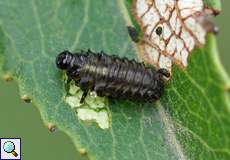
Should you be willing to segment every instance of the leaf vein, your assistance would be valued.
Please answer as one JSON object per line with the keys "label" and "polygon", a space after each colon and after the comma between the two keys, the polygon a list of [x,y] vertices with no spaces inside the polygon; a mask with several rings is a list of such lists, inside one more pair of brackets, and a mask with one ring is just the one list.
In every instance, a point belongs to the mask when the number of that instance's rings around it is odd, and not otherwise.
{"label": "leaf vein", "polygon": [[45,53],[45,47],[44,38],[44,34],[42,28],[41,21],[39,16],[37,7],[34,0],[31,0],[32,7],[34,14],[34,16],[38,26],[38,30],[40,35],[41,47],[41,53],[46,56]]}
{"label": "leaf vein", "polygon": [[83,32],[85,27],[87,24],[89,20],[88,13],[89,15],[89,12],[90,0],[85,0],[86,4],[84,10],[84,16],[85,14],[83,21],[83,22],[78,31],[76,34],[74,42],[71,47],[70,50],[73,51],[75,50],[77,45],[78,45],[80,37],[81,37],[82,32]]}

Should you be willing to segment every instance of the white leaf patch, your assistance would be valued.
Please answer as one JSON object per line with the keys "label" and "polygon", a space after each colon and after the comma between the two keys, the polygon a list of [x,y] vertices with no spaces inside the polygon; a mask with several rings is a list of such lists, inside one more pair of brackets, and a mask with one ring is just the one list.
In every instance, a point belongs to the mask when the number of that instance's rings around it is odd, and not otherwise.
{"label": "white leaf patch", "polygon": [[68,103],[72,109],[76,110],[78,118],[83,121],[92,121],[96,122],[101,129],[108,129],[110,124],[109,123],[109,115],[108,111],[106,107],[108,104],[108,102],[106,98],[99,97],[93,92],[88,93],[84,103],[82,105],[80,102],[81,97],[83,93],[81,89],[75,85],[75,84],[72,80],[69,85],[68,95],[65,98],[66,103]]}
{"label": "white leaf patch", "polygon": [[204,5],[203,0],[134,0],[134,13],[139,23],[144,34],[142,39],[141,48],[143,52],[147,55],[147,62],[153,64],[158,68],[165,68],[171,71],[173,63],[175,63],[183,67],[187,67],[188,63],[188,59],[189,55],[193,49],[197,46],[202,46],[205,44],[205,40],[207,32],[203,27],[201,22],[197,19],[204,15],[204,11],[205,9]]}

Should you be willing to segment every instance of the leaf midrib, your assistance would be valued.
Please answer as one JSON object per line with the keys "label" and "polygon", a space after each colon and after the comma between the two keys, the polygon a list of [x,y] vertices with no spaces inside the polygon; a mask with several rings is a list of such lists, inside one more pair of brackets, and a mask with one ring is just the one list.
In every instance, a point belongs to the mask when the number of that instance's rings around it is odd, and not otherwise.
{"label": "leaf midrib", "polygon": [[[177,140],[175,132],[175,128],[170,116],[169,115],[165,110],[160,101],[159,99],[159,102],[156,103],[157,111],[160,117],[160,118],[164,125],[164,127],[166,130],[165,135],[166,139],[167,139],[171,142],[170,144],[171,150],[176,151],[178,156],[182,160],[187,160],[186,155],[185,155],[181,145],[179,141]],[[125,3],[124,0],[117,0],[118,4],[118,5],[120,8],[120,10],[123,15],[124,19],[128,25],[133,26],[135,25],[132,22],[124,3]],[[136,43],[133,45],[137,53],[142,51],[138,49],[137,43]],[[144,54],[142,52],[141,54],[137,54],[138,59],[141,60],[142,60],[142,57],[139,56]],[[152,107],[154,107],[153,105]],[[175,150],[174,148],[175,146]]]}

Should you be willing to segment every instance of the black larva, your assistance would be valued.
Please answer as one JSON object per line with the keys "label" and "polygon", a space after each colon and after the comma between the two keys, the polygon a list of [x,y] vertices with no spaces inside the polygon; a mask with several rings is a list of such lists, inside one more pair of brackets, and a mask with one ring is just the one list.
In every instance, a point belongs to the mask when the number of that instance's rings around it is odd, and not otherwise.
{"label": "black larva", "polygon": [[83,103],[86,96],[89,91],[95,91],[97,95],[101,97],[105,96],[111,98],[122,99],[126,99],[134,101],[145,101],[152,102],[158,99],[162,96],[164,88],[164,76],[169,77],[169,72],[165,69],[160,69],[156,71],[154,68],[145,66],[143,63],[139,63],[133,60],[129,60],[126,58],[122,59],[116,56],[109,56],[103,53],[93,53],[90,51],[73,54],[68,51],[64,51],[57,56],[56,60],[56,64],[58,68],[67,71],[67,75],[70,80],[74,80],[77,86],[78,86],[83,90],[83,94],[80,102]]}

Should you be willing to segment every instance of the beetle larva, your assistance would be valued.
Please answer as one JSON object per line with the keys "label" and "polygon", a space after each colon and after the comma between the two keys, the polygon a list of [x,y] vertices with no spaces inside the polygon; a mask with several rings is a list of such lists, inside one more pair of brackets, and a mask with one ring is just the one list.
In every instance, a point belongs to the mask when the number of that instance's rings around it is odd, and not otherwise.
{"label": "beetle larva", "polygon": [[121,99],[126,99],[134,101],[139,101],[152,102],[158,100],[162,96],[164,89],[164,77],[170,77],[169,73],[166,69],[162,69],[156,70],[152,67],[146,67],[143,63],[139,63],[134,60],[129,60],[126,58],[120,58],[116,56],[109,56],[102,52],[100,53],[94,53],[89,50],[86,52],[83,51],[80,53],[73,54],[68,51],[65,51],[59,54],[56,59],[56,64],[59,69],[66,70],[68,78],[75,81],[76,85],[83,90],[83,94],[80,102],[83,103],[86,96],[89,91],[95,91],[98,96],[103,97],[105,96],[110,98]]}

